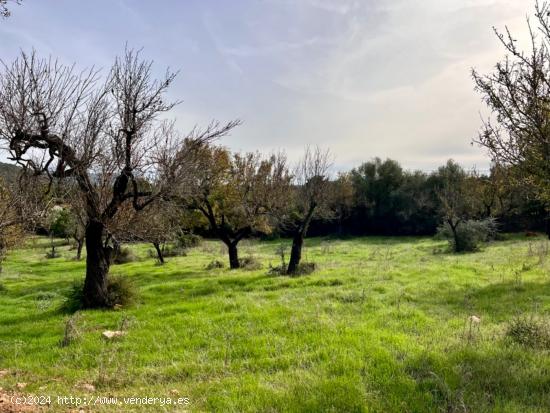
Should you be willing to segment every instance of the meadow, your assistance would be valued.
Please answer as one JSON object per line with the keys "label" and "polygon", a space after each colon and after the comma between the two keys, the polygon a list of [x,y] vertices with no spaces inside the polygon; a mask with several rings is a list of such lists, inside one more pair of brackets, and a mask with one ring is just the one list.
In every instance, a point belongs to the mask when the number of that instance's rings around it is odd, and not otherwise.
{"label": "meadow", "polygon": [[[113,266],[110,274],[128,277],[140,291],[138,303],[115,310],[86,310],[72,315],[60,310],[65,295],[84,273],[84,262],[72,259],[75,253],[68,245],[58,247],[61,258],[47,259],[48,239],[34,238],[7,256],[0,279],[0,386],[5,394],[84,396],[189,397],[188,406],[156,406],[102,405],[78,407],[84,411],[355,412],[546,412],[550,410],[550,352],[545,348],[533,348],[513,341],[506,333],[508,326],[517,318],[547,320],[550,315],[550,258],[546,239],[512,235],[470,254],[449,254],[445,243],[431,238],[381,237],[306,240],[304,260],[317,263],[318,269],[312,274],[293,278],[269,274],[269,266],[281,264],[277,251],[286,240],[242,242],[240,257],[252,256],[262,263],[262,268],[251,270],[205,269],[212,260],[226,261],[225,251],[218,241],[205,241],[185,256],[169,258],[163,267],[149,256],[150,245],[131,245],[138,261]],[[103,338],[102,331],[123,329],[127,335],[110,341]],[[52,401],[49,411],[70,411],[75,406],[61,406]],[[69,319],[71,327],[71,342],[62,345]],[[472,314],[482,320],[472,325]]]}

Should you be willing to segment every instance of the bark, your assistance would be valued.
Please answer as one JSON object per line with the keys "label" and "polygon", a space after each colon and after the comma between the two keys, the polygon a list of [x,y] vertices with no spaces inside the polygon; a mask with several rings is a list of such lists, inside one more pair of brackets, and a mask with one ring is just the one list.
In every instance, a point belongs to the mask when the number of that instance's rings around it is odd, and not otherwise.
{"label": "bark", "polygon": [[82,251],[84,243],[84,239],[82,238],[76,240],[77,244],[77,249],[76,258],[77,260],[81,260],[82,256]]}
{"label": "bark", "polygon": [[56,257],[55,246],[53,234],[53,232],[50,236],[51,250],[50,254],[50,258],[54,258]]}
{"label": "bark", "polygon": [[160,246],[160,244],[156,242],[153,242],[157,255],[158,260],[161,265],[162,265],[165,263],[162,249]]}
{"label": "bark", "polygon": [[301,255],[304,239],[305,237],[316,207],[316,203],[312,203],[303,221],[295,233],[293,238],[293,242],[291,250],[291,254],[287,271],[287,275],[295,275],[301,260]]}
{"label": "bark", "polygon": [[103,223],[97,220],[90,219],[86,227],[86,232],[85,241],[87,254],[86,261],[86,274],[84,286],[84,300],[83,304],[85,308],[109,307],[109,303],[107,289],[107,280],[110,264],[110,249],[103,246],[103,237],[105,229]]}
{"label": "bark", "polygon": [[459,239],[457,228],[459,224],[458,221],[455,225],[452,220],[448,220],[449,228],[450,226],[453,235],[454,243],[454,252],[459,252],[461,251],[460,238]]}
{"label": "bark", "polygon": [[291,254],[287,270],[287,275],[295,275],[299,264],[301,260],[301,253],[303,245],[304,236],[302,231],[297,231],[294,236],[291,250]]}
{"label": "bark", "polygon": [[238,257],[237,242],[229,242],[231,243],[226,243],[226,244],[228,248],[229,258],[230,268],[232,269],[236,269],[240,268],[240,265]]}

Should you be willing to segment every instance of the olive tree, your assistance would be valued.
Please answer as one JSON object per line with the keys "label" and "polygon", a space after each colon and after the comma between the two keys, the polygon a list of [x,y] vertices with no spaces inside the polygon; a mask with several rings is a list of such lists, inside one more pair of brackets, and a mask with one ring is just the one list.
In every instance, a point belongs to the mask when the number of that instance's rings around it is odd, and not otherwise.
{"label": "olive tree", "polygon": [[179,134],[174,127],[161,119],[161,115],[171,110],[176,103],[166,100],[165,94],[177,74],[168,70],[159,80],[153,76],[152,62],[142,59],[140,52],[126,49],[122,57],[117,58],[104,80],[96,69],[80,71],[73,65],[65,65],[51,58],[41,58],[34,52],[27,54],[23,52],[12,64],[4,64],[0,73],[0,139],[5,142],[11,159],[37,176],[46,176],[51,180],[71,179],[77,185],[86,213],[85,243],[87,255],[83,306],[88,307],[108,307],[107,283],[112,247],[109,243],[109,225],[123,206],[130,205],[136,212],[167,196],[178,182],[186,179],[193,163],[193,150],[202,144],[225,134],[239,122],[230,122],[222,126],[215,122],[203,130],[195,129],[186,136]]}

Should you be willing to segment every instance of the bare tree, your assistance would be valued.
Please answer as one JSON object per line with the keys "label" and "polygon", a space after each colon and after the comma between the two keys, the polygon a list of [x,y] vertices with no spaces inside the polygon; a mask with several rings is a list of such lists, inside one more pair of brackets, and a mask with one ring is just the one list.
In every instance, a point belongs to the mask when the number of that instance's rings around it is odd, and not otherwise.
{"label": "bare tree", "polygon": [[294,176],[294,186],[291,192],[291,197],[289,201],[287,214],[283,221],[283,225],[290,229],[293,235],[293,239],[287,274],[292,275],[296,273],[301,260],[301,256],[304,240],[311,222],[315,217],[320,216],[327,212],[327,207],[330,203],[329,178],[329,170],[331,166],[330,154],[328,150],[324,151],[317,147],[313,148],[307,147],[303,157],[295,169]]}
{"label": "bare tree", "polygon": [[160,80],[152,77],[152,62],[141,59],[140,52],[127,49],[121,58],[117,58],[106,80],[102,83],[97,69],[77,71],[75,66],[66,66],[53,59],[41,59],[34,53],[23,54],[11,64],[4,64],[0,77],[0,138],[7,143],[11,159],[36,175],[44,175],[52,179],[72,179],[77,184],[84,201],[87,219],[85,232],[87,257],[84,290],[84,307],[108,307],[107,281],[112,248],[109,226],[124,205],[130,204],[137,212],[168,195],[178,181],[185,178],[191,169],[194,148],[229,132],[239,122],[231,122],[222,126],[214,123],[202,131],[196,129],[186,137],[177,133],[172,125],[162,121],[159,116],[173,108],[177,102],[167,102],[164,95],[177,74],[169,71]]}
{"label": "bare tree", "polygon": [[181,219],[182,213],[173,202],[161,201],[147,207],[139,213],[132,211],[132,217],[128,220],[122,233],[122,238],[125,240],[138,241],[151,243],[155,249],[159,264],[163,265],[165,261],[166,244],[175,240],[177,234],[181,229]]}
{"label": "bare tree", "polygon": [[276,211],[282,208],[285,202],[290,180],[286,164],[286,158],[282,153],[263,158],[257,153],[237,154],[231,155],[227,149],[211,145],[202,148],[193,186],[189,206],[193,209],[200,211],[206,219],[211,229],[228,248],[230,268],[240,268],[237,246],[242,239],[255,231],[270,232],[274,224],[273,218]]}
{"label": "bare tree", "polygon": [[[541,3],[537,1],[535,6],[536,28],[527,20],[531,41],[531,48],[526,53],[518,48],[517,43],[508,29],[503,34],[495,29],[496,34],[508,55],[502,61],[497,63],[495,72],[483,76],[473,69],[472,73],[476,87],[493,113],[493,118],[486,121],[483,128],[475,142],[488,149],[495,163],[507,166],[514,165],[521,174],[524,181],[538,188],[539,197],[550,209],[550,21],[550,4],[546,2]],[[547,233],[550,238],[550,213],[547,220]]]}
{"label": "bare tree", "polygon": [[[0,17],[6,18],[10,16],[11,12],[9,8],[8,9],[8,4],[11,0],[0,0]],[[12,0],[13,3],[18,5],[22,3],[22,0]]]}

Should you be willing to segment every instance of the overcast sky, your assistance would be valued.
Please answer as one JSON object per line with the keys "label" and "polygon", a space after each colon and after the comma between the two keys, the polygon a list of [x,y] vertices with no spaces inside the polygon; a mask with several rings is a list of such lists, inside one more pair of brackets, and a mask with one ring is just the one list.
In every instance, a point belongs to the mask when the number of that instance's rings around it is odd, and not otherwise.
{"label": "overcast sky", "polygon": [[145,57],[153,59],[159,74],[168,66],[181,71],[170,92],[172,98],[184,100],[172,113],[183,131],[217,118],[224,121],[240,117],[244,123],[222,142],[233,150],[285,150],[294,161],[309,143],[332,149],[337,169],[353,167],[376,156],[397,159],[406,167],[430,170],[452,157],[467,167],[486,168],[488,162],[483,150],[469,145],[478,130],[483,106],[470,78],[471,66],[487,72],[503,54],[490,28],[508,26],[523,36],[525,32],[525,16],[532,11],[533,1],[523,0],[184,0],[180,1],[84,0],[24,0],[23,6],[13,6],[11,18],[0,22],[0,58],[9,61],[21,50],[34,48],[41,54],[54,56],[82,67],[93,65],[107,69],[115,56],[123,50],[126,42],[133,47],[143,47]]}

